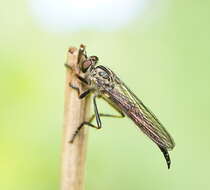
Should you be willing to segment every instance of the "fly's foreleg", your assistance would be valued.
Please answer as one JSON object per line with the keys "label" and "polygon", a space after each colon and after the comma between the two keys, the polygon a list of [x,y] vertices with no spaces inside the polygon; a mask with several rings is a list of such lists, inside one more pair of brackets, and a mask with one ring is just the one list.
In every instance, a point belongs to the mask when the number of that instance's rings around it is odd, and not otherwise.
{"label": "fly's foreleg", "polygon": [[71,66],[66,63],[64,65],[67,69],[72,70],[73,70]]}
{"label": "fly's foreleg", "polygon": [[80,95],[80,91],[79,87],[75,86],[70,83],[69,82],[69,87],[70,87],[78,92],[78,97]]}
{"label": "fly's foreleg", "polygon": [[79,75],[77,74],[76,73],[76,77],[82,82],[87,85],[89,84],[87,80]]}
{"label": "fly's foreleg", "polygon": [[[83,83],[87,85],[89,84],[87,80],[79,75],[77,74],[75,74],[77,78],[78,79]],[[69,86],[73,88],[74,89],[76,89],[79,93],[79,88],[75,86],[70,83],[69,82]],[[71,66],[66,63],[64,65],[67,69],[72,70],[73,70]]]}
{"label": "fly's foreleg", "polygon": [[80,91],[79,87],[77,87],[73,85],[70,83],[69,82],[69,86],[74,89],[78,92],[79,99],[82,99],[88,95],[92,90],[93,89],[89,89],[85,91],[82,93],[80,93]]}

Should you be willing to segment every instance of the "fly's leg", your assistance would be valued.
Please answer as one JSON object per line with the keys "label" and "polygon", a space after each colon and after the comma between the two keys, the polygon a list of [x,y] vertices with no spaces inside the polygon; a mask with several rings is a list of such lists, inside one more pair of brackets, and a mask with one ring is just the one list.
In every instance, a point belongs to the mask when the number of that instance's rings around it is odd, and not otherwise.
{"label": "fly's leg", "polygon": [[[84,44],[83,46],[82,44],[79,49],[78,58],[78,62],[79,64],[82,60],[83,61],[87,59],[87,54],[85,48]],[[72,70],[72,67],[66,63],[64,64],[66,68]]]}
{"label": "fly's leg", "polygon": [[[69,82],[69,86],[74,89],[77,90],[78,94],[80,94],[80,90],[79,87],[77,87],[73,85],[70,83]],[[88,84],[88,82],[83,78],[77,74],[76,73],[77,78],[81,81],[86,84]],[[82,99],[82,98],[81,97],[81,99]]]}
{"label": "fly's leg", "polygon": [[[99,129],[101,128],[101,122],[97,107],[96,102],[96,97],[95,95],[93,99],[94,105],[94,109],[96,117],[97,125],[98,126],[91,124],[91,123],[95,116],[92,116],[89,120],[90,121],[86,121],[82,122],[73,135],[70,141],[68,142],[73,143],[74,140],[77,135],[83,126],[87,125],[94,128]],[[83,93],[83,94],[85,93],[86,95],[81,98],[83,98],[89,93],[86,93],[88,90]],[[81,93],[80,97],[82,95]]]}
{"label": "fly's leg", "polygon": [[[109,104],[121,115],[115,115],[99,113],[98,110],[96,102],[96,96],[94,96],[93,100],[94,106],[94,110],[95,114],[93,114],[89,120],[90,121],[85,121],[82,123],[80,125],[75,132],[72,137],[70,141],[68,142],[72,143],[82,127],[86,125],[87,125],[94,128],[99,129],[103,126],[102,125],[100,117],[108,117],[121,118],[125,117],[124,113],[120,111],[117,107],[112,104]],[[91,122],[95,119],[93,118],[96,118],[97,126],[92,124]],[[83,95],[85,93],[84,91]],[[82,96],[81,94],[80,96]]]}
{"label": "fly's leg", "polygon": [[87,80],[79,75],[77,74],[76,73],[76,77],[82,82],[88,85],[89,84]]}
{"label": "fly's leg", "polygon": [[[87,97],[85,96],[89,94],[89,91],[90,93],[92,89],[88,89],[88,90],[81,94],[80,95],[80,91],[79,87],[75,86],[70,83],[69,82],[69,86],[77,91],[80,99],[85,98],[83,97]],[[88,85],[88,83],[86,79],[77,74],[76,75],[76,76],[79,80],[87,85]],[[72,69],[71,66],[70,66],[67,64],[64,65],[69,69]]]}
{"label": "fly's leg", "polygon": [[89,89],[83,92],[83,93],[79,95],[79,98],[82,99],[88,95],[88,93],[89,95],[92,90],[93,89],[91,89]]}
{"label": "fly's leg", "polygon": [[80,89],[79,88],[75,86],[70,83],[69,82],[69,87],[70,87],[78,92],[78,96],[80,96]]}
{"label": "fly's leg", "polygon": [[76,135],[77,136],[79,132],[82,128],[83,127],[86,125],[87,125],[94,128],[99,129],[102,127],[94,125],[91,123],[94,118],[95,117],[91,117],[89,121],[85,121],[80,124],[80,125],[74,133],[70,141],[69,142],[69,143],[73,143],[75,139]]}
{"label": "fly's leg", "polygon": [[[76,73],[76,77],[82,82],[88,85],[89,84],[87,80],[79,75],[77,74]],[[73,70],[71,66],[66,63],[64,65],[67,69],[72,70]]]}
{"label": "fly's leg", "polygon": [[63,65],[68,69],[72,70],[72,67],[66,63]]}
{"label": "fly's leg", "polygon": [[75,86],[70,83],[69,82],[69,86],[74,89],[78,92],[79,99],[82,99],[88,95],[92,90],[93,89],[89,89],[85,91],[82,93],[80,93],[80,89],[79,88]]}

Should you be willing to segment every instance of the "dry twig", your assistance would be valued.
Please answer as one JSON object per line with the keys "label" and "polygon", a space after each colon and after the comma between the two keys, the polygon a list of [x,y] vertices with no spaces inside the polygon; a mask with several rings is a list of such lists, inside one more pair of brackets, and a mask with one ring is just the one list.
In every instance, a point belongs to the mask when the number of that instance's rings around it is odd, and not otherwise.
{"label": "dry twig", "polygon": [[77,91],[69,87],[69,83],[73,84],[81,89],[82,89],[81,84],[75,76],[75,73],[79,74],[80,72],[78,65],[78,49],[73,47],[69,49],[67,56],[67,64],[71,66],[73,70],[67,69],[66,73],[65,92],[64,115],[64,126],[63,143],[61,173],[61,190],[82,190],[84,185],[84,176],[85,158],[86,150],[87,132],[87,128],[84,127],[76,138],[73,144],[69,143],[69,141],[77,128],[81,123],[87,119],[89,110],[89,101],[88,97],[83,100],[79,100]]}

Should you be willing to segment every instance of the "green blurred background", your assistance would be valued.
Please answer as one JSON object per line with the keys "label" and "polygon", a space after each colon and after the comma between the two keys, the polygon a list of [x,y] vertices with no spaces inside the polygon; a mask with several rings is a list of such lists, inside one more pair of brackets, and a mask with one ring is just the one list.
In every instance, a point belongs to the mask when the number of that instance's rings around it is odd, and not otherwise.
{"label": "green blurred background", "polygon": [[[172,164],[171,169],[167,170],[165,160],[156,146],[146,137],[139,130],[129,119],[103,119],[103,129],[97,131],[90,128],[88,146],[86,178],[86,190],[119,190],[138,189],[151,190],[210,189],[209,179],[210,175],[210,118],[209,114],[210,100],[210,66],[209,62],[210,58],[210,1],[171,1],[156,0],[150,2],[143,14],[138,16],[123,27],[111,30],[100,30],[86,27],[72,31],[53,32],[42,27],[31,13],[29,1],[23,0],[21,1],[2,1],[0,9],[0,76],[1,82],[0,105],[0,189],[9,190],[27,189],[32,190],[55,190],[59,188],[60,159],[63,111],[63,102],[65,70],[63,66],[67,49],[70,45],[79,46],[81,42],[87,45],[88,54],[99,56],[101,64],[109,67],[117,73],[122,79],[159,118],[173,137],[176,143],[176,147],[171,153]],[[108,112],[112,109],[102,103],[98,106],[104,112]]]}

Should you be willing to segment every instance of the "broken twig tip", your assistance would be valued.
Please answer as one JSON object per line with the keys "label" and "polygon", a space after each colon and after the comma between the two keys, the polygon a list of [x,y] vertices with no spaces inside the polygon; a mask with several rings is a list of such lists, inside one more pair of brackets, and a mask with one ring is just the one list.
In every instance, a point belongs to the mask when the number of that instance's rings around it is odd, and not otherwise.
{"label": "broken twig tip", "polygon": [[74,47],[70,47],[68,50],[69,53],[73,54],[73,53],[78,49]]}

